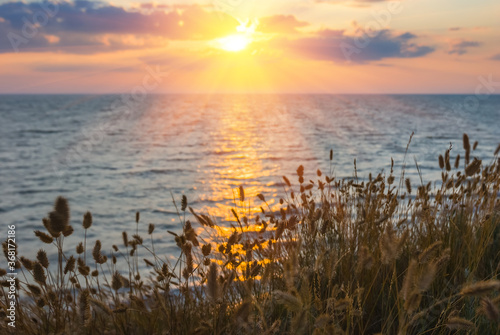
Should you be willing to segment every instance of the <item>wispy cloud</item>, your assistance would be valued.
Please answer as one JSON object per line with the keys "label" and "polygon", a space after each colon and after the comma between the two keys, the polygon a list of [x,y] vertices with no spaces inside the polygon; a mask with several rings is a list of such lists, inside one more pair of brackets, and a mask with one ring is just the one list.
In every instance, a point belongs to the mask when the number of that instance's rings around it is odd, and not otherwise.
{"label": "wispy cloud", "polygon": [[463,55],[467,53],[469,48],[480,47],[481,43],[477,41],[466,40],[460,39],[462,40],[456,40],[450,41],[449,46],[448,53],[450,54]]}

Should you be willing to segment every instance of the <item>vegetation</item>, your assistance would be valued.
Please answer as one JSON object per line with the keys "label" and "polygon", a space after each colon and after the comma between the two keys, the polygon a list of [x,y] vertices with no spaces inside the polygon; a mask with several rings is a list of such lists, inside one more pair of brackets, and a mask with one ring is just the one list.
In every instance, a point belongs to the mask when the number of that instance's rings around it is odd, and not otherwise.
{"label": "vegetation", "polygon": [[[85,236],[71,255],[62,251],[73,236],[68,203],[62,196],[56,200],[53,211],[43,220],[44,228],[34,234],[58,254],[58,264],[50,264],[45,250],[41,249],[34,259],[18,257],[18,288],[22,293],[18,300],[16,331],[23,334],[373,334],[446,334],[460,332],[491,334],[499,332],[500,208],[498,198],[500,183],[499,146],[490,165],[471,157],[477,144],[470,145],[468,136],[464,135],[464,155],[452,158],[448,149],[437,162],[442,170],[442,183],[425,184],[421,177],[418,186],[405,177],[405,168],[397,179],[392,164],[390,173],[371,175],[363,182],[356,178],[337,180],[318,171],[316,181],[307,181],[303,166],[297,170],[298,184],[284,177],[286,196],[280,200],[281,211],[271,211],[263,195],[258,195],[262,213],[253,217],[237,206],[233,211],[235,221],[228,234],[223,234],[211,217],[194,212],[184,196],[178,209],[183,231],[170,232],[179,249],[179,257],[175,263],[154,252],[155,225],[142,225],[138,212],[136,217],[137,229],[132,233],[123,232],[123,240],[105,255],[101,241],[87,241],[86,232],[92,228],[92,214],[85,213],[78,236]],[[0,312],[5,320],[7,306],[6,289],[0,290]],[[0,324],[0,333],[11,331],[5,322]],[[244,189],[240,187],[239,202],[245,203]]]}

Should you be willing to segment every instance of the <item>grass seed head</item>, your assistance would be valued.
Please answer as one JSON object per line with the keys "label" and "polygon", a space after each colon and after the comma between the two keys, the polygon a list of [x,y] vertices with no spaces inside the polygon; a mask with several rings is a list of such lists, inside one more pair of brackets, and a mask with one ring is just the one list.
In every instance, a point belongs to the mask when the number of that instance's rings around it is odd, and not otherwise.
{"label": "grass seed head", "polygon": [[498,308],[496,304],[493,303],[490,299],[485,297],[481,299],[481,304],[480,302],[481,308],[480,310],[490,321],[495,322],[499,322],[500,318],[500,313]]}
{"label": "grass seed head", "polygon": [[37,259],[44,268],[48,268],[49,264],[49,261],[46,252],[42,249],[40,249],[37,254]]}
{"label": "grass seed head", "polygon": [[487,281],[482,281],[474,283],[464,287],[461,291],[460,294],[466,296],[482,296],[490,293],[493,291],[500,289],[500,281],[498,280],[489,280]]}
{"label": "grass seed head", "polygon": [[38,262],[34,264],[33,271],[33,276],[34,280],[41,284],[45,285],[46,280],[45,273],[43,266]]}
{"label": "grass seed head", "polygon": [[447,320],[446,326],[451,330],[470,330],[470,329],[474,328],[474,324],[470,321],[459,317],[452,317]]}
{"label": "grass seed head", "polygon": [[53,241],[54,240],[53,237],[45,233],[38,230],[34,231],[35,236],[36,236],[43,242],[47,244],[51,244]]}
{"label": "grass seed head", "polygon": [[70,216],[70,211],[67,199],[63,197],[59,196],[56,200],[54,206],[54,211],[59,214],[63,222],[63,226],[65,226],[69,224]]}
{"label": "grass seed head", "polygon": [[82,225],[84,229],[88,229],[92,226],[93,220],[92,215],[88,210],[84,215]]}

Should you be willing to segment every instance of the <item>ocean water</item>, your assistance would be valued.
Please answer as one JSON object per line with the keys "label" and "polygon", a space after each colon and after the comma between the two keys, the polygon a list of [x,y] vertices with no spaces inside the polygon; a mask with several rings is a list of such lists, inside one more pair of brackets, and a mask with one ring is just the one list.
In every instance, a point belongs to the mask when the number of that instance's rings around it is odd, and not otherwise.
{"label": "ocean water", "polygon": [[[261,192],[273,207],[284,192],[283,174],[297,186],[296,170],[299,165],[305,166],[306,180],[315,178],[317,168],[338,178],[351,178],[354,173],[353,162],[356,158],[359,177],[390,170],[391,156],[394,160],[396,176],[401,169],[410,135],[415,132],[406,157],[407,174],[417,182],[416,160],[426,181],[439,181],[441,172],[436,159],[452,145],[452,156],[462,152],[462,134],[467,131],[472,141],[480,141],[473,155],[489,163],[500,140],[500,96],[483,97],[476,106],[467,105],[468,97],[464,95],[381,95],[367,96],[345,95],[152,95],[127,107],[118,95],[97,96],[77,95],[2,95],[0,101],[0,236],[6,236],[7,224],[15,224],[20,255],[32,256],[43,244],[35,238],[33,231],[42,228],[41,221],[51,210],[55,198],[60,195],[67,197],[71,208],[71,222],[76,231],[64,245],[72,249],[83,237],[82,216],[88,210],[93,213],[94,223],[88,235],[91,240],[99,239],[104,242],[104,251],[110,250],[113,243],[120,244],[122,230],[135,231],[135,212],[141,212],[140,230],[145,236],[149,222],[156,224],[155,249],[167,257],[173,257],[179,252],[167,230],[180,231],[180,220],[172,200],[173,196],[179,207],[182,194],[187,196],[189,204],[198,212],[213,215],[221,225],[228,225],[233,220],[230,209],[239,203],[237,189],[241,184],[245,189],[247,206],[250,212],[256,212],[261,203],[255,196]],[[333,162],[329,160],[329,149],[333,150]]]}

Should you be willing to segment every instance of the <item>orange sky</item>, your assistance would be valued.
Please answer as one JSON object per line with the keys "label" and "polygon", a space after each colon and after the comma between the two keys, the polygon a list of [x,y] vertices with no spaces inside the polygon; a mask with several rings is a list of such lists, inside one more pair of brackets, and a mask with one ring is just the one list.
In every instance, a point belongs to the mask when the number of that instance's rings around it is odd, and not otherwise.
{"label": "orange sky", "polygon": [[[481,85],[484,93],[500,93],[500,3],[495,0],[466,1],[462,0],[411,0],[407,1],[339,0],[269,1],[253,0],[214,0],[209,2],[177,1],[138,2],[128,1],[99,2],[81,1],[52,3],[0,1],[0,93],[115,93],[143,89],[150,93],[472,93]],[[151,81],[151,71],[161,71],[155,82]],[[490,85],[481,84],[488,77]]]}

